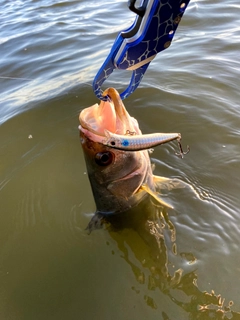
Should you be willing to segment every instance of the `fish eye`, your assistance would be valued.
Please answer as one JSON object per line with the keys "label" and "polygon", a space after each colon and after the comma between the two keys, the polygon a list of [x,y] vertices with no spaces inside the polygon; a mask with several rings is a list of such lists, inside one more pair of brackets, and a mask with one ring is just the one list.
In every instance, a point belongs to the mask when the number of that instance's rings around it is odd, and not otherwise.
{"label": "fish eye", "polygon": [[114,157],[112,153],[108,151],[106,152],[100,152],[95,155],[95,161],[98,165],[102,166],[106,166],[112,163]]}

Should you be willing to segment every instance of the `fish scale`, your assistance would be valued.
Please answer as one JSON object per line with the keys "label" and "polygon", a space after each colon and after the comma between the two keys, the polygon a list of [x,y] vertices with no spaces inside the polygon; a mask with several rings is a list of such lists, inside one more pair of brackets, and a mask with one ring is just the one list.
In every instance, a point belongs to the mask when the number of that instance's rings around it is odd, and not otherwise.
{"label": "fish scale", "polygon": [[[129,211],[149,196],[157,201],[157,204],[165,207],[172,208],[171,204],[169,204],[160,197],[160,189],[166,189],[170,190],[176,187],[186,187],[179,179],[171,179],[164,177],[154,176],[148,150],[155,146],[175,140],[180,144],[180,157],[185,154],[182,150],[180,142],[181,137],[180,133],[155,133],[142,135],[137,120],[130,116],[125,107],[117,90],[113,88],[108,88],[102,94],[108,97],[107,101],[101,101],[100,105],[96,104],[81,111],[79,118],[80,122],[80,139],[83,150],[87,168],[88,175],[91,185],[96,205],[96,216],[109,216]],[[89,231],[95,224],[94,219],[89,224]],[[104,118],[104,122],[99,120]],[[107,130],[111,127],[115,129]],[[116,131],[121,134],[115,134]]]}

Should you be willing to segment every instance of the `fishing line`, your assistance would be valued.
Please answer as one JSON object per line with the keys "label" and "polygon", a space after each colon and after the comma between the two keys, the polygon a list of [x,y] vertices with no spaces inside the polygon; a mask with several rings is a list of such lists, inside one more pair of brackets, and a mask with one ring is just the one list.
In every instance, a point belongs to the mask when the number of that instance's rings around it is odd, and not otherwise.
{"label": "fishing line", "polygon": [[23,78],[19,77],[21,78],[14,77],[10,77],[0,76],[0,79],[17,80],[31,81],[34,79]]}

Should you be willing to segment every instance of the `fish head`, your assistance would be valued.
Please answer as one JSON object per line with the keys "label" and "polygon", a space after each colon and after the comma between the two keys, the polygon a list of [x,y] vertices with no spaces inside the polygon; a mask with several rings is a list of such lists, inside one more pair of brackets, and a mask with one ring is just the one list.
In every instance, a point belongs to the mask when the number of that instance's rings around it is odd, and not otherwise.
{"label": "fish head", "polygon": [[84,154],[87,170],[93,193],[97,209],[101,214],[114,214],[124,212],[138,204],[147,193],[139,188],[144,184],[153,186],[152,175],[152,170],[150,161],[148,151],[126,151],[114,149],[103,144],[106,130],[113,133],[122,134],[131,133],[142,134],[138,124],[137,120],[130,116],[125,107],[117,91],[112,88],[108,88],[104,93],[110,97],[110,101],[101,101],[100,105],[96,104],[81,111],[79,118],[80,124],[79,128],[80,132],[80,139]]}

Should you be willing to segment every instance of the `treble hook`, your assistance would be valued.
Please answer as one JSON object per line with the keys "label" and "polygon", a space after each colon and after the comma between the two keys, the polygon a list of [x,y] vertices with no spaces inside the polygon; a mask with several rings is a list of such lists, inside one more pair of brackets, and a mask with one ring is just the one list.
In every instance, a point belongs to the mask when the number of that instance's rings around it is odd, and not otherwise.
{"label": "treble hook", "polygon": [[183,155],[185,155],[189,153],[190,149],[190,148],[187,144],[187,151],[184,152],[182,148],[182,146],[179,138],[178,140],[177,140],[180,152],[178,153],[176,153],[174,154],[182,158],[183,158]]}

